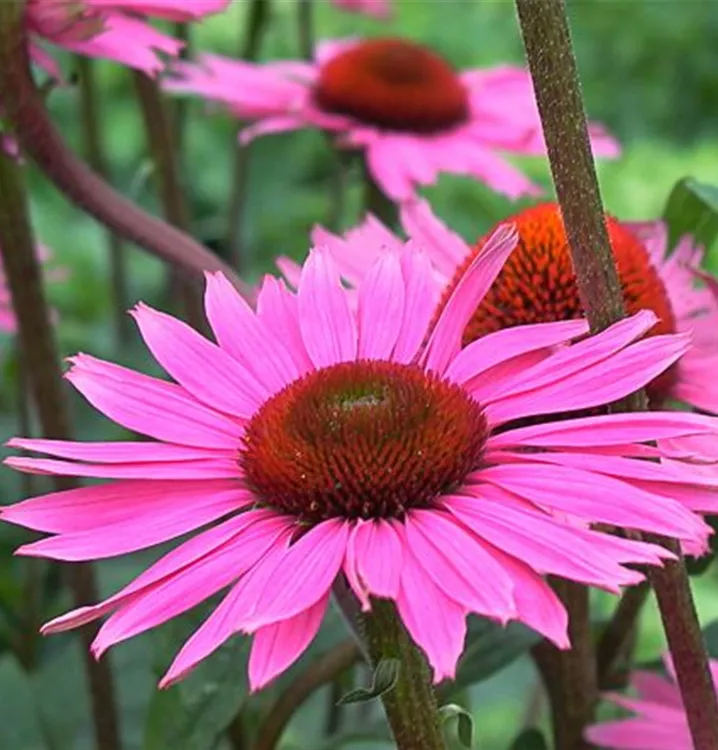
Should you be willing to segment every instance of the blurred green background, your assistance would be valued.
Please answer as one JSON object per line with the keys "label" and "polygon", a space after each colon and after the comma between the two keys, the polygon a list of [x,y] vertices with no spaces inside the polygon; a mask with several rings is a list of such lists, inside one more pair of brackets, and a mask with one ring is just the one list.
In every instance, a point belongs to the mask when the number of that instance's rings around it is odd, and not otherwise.
{"label": "blurred green background", "polygon": [[[622,158],[598,164],[601,185],[607,209],[622,219],[645,219],[659,216],[673,184],[687,174],[709,183],[718,181],[718,6],[709,0],[569,0],[570,17],[589,117],[604,123],[624,144]],[[245,657],[241,645],[235,644],[178,692],[157,696],[153,688],[158,665],[166,664],[185,622],[119,647],[110,657],[121,680],[125,748],[228,748],[228,740],[203,727],[226,725],[244,697],[244,679],[236,665]],[[330,194],[335,158],[318,132],[266,137],[251,147],[250,182],[243,232],[248,279],[271,269],[273,257],[283,252],[302,258],[308,247],[308,232],[315,223],[329,223],[332,212]],[[59,314],[59,336],[63,355],[82,351],[149,369],[148,359],[137,344],[119,349],[114,338],[105,235],[95,222],[78,212],[32,168],[28,169],[36,235],[54,251],[54,263],[67,269],[69,278],[50,287],[50,297]],[[522,49],[511,1],[501,0],[394,0],[396,16],[387,23],[342,13],[323,0],[316,0],[316,36],[403,35],[432,46],[461,68],[522,61]],[[76,639],[67,635],[43,641],[41,667],[30,675],[23,672],[0,635],[0,748],[15,750],[90,748],[86,699]],[[191,203],[194,234],[218,248],[227,230],[226,206],[229,193],[237,122],[195,100],[188,105],[183,174]],[[124,193],[157,212],[144,134],[128,71],[103,62],[99,65],[105,133],[113,183]],[[505,749],[524,718],[535,677],[526,657],[468,692],[481,750]],[[465,178],[446,176],[426,193],[438,214],[470,240],[518,207]],[[10,557],[10,550],[27,536],[4,527],[0,531],[0,633],[13,631],[13,605],[21,596],[26,564]],[[229,12],[193,28],[193,47],[234,56],[241,47],[247,2],[237,0]],[[140,299],[161,306],[165,304],[166,274],[160,263],[129,247],[129,305]],[[271,24],[261,53],[264,58],[298,56],[295,1],[273,0]],[[78,118],[78,92],[72,85],[52,91],[47,102],[60,128],[75,149],[83,149]],[[289,730],[286,747],[318,749],[327,696],[317,695]],[[15,433],[15,370],[10,339],[0,344],[5,386],[0,392],[0,426],[4,437]],[[121,434],[74,399],[77,432],[84,438],[111,439]],[[639,658],[653,660],[664,646],[658,621],[652,605],[643,619]],[[103,585],[108,592],[125,582],[147,559],[139,557],[100,565]],[[697,580],[699,606],[704,624],[718,616],[716,569]],[[357,174],[351,174],[343,226],[350,226],[360,213],[361,191]],[[55,576],[48,580],[48,615],[69,606]],[[0,474],[4,504],[20,496],[20,479],[4,468]],[[521,162],[534,178],[549,186],[546,161],[532,158]],[[613,600],[598,596],[597,613],[608,611]],[[260,713],[273,693],[258,701]],[[345,747],[371,747],[363,741]],[[167,734],[173,721],[181,728]],[[217,706],[216,695],[228,694]],[[37,479],[35,492],[45,488]]]}

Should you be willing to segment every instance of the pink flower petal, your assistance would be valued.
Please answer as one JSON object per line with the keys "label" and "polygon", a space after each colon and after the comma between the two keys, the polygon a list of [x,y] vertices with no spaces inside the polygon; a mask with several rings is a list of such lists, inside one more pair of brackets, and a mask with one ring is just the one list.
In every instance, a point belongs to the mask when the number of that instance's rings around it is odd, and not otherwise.
{"label": "pink flower petal", "polygon": [[132,313],[140,329],[143,339],[159,364],[184,388],[198,400],[222,412],[246,419],[250,418],[268,394],[266,387],[259,383],[232,357],[220,348],[206,339],[183,322],[140,303]]}
{"label": "pink flower petal", "polygon": [[244,631],[253,632],[264,626],[288,619],[311,607],[326,594],[340,570],[346,551],[349,526],[343,519],[329,519],[312,528],[289,547],[278,563],[272,563],[271,586],[262,585],[259,591],[245,594],[252,603],[241,625]]}
{"label": "pink flower petal", "polygon": [[407,547],[405,550],[401,589],[396,603],[398,612],[403,623],[414,641],[426,655],[433,672],[433,677],[435,684],[445,678],[451,679],[455,676],[456,664],[463,650],[466,631],[466,613],[463,607],[447,596],[435,583],[418,561],[413,551]]}
{"label": "pink flower petal", "polygon": [[325,367],[341,362],[354,360],[357,353],[357,332],[354,317],[350,309],[347,296],[341,285],[338,273],[328,252],[313,250],[304,265],[298,295],[301,333],[308,353],[316,367]]}
{"label": "pink flower petal", "polygon": [[288,524],[285,518],[275,517],[253,523],[245,528],[223,545],[212,550],[186,567],[176,575],[168,577],[128,601],[102,625],[92,645],[93,654],[98,657],[113,645],[161,624],[195,606],[239,578],[256,564],[271,546],[286,533]]}
{"label": "pink flower petal", "polygon": [[358,325],[359,335],[358,357],[362,359],[390,359],[401,328],[405,293],[400,261],[395,252],[384,252],[373,265],[359,287]]}
{"label": "pink flower petal", "polygon": [[66,534],[107,530],[111,527],[136,522],[138,526],[151,528],[165,523],[166,518],[185,510],[196,514],[197,527],[226,514],[241,509],[254,500],[253,496],[235,480],[142,481],[129,480],[94,486],[49,493],[0,509],[0,519],[42,532]]}
{"label": "pink flower petal", "polygon": [[431,334],[423,360],[425,369],[442,373],[460,350],[463,331],[472,314],[492,285],[507,258],[516,246],[517,236],[515,228],[511,225],[501,225],[486,243],[482,251],[473,261],[447,301]]}
{"label": "pink flower petal", "polygon": [[[41,628],[44,634],[62,632],[86,624],[116,609],[122,605],[135,600],[161,583],[181,573],[202,558],[223,546],[255,523],[268,522],[277,517],[274,512],[265,510],[248,510],[194,536],[166,554],[122,589],[104,601],[92,606],[83,606],[54,619]],[[290,519],[285,519],[286,527],[290,527]]]}
{"label": "pink flower petal", "polygon": [[508,464],[486,468],[476,474],[477,480],[490,483],[540,506],[579,517],[591,523],[604,523],[677,537],[683,539],[697,539],[705,535],[707,528],[701,520],[678,503],[640,489],[616,478],[589,473],[565,466],[553,466],[527,461],[520,464]]}
{"label": "pink flower petal", "polygon": [[370,608],[368,595],[392,599],[396,599],[400,586],[403,554],[402,538],[394,522],[379,519],[371,521],[359,521],[351,531],[348,541],[344,569],[352,589],[361,602],[365,611]]}
{"label": "pink flower petal", "polygon": [[[407,513],[404,522],[407,544],[415,555],[419,564],[447,596],[465,607],[468,611],[487,616],[505,623],[515,615],[512,580],[493,554],[493,550],[467,531],[451,516],[438,511],[413,510]],[[482,575],[475,575],[479,569]]]}
{"label": "pink flower petal", "polygon": [[249,662],[249,673],[250,691],[255,692],[261,689],[298,659],[310,644],[318,632],[326,610],[329,598],[328,593],[310,608],[287,620],[260,628],[254,636]]}
{"label": "pink flower petal", "polygon": [[448,380],[464,386],[467,390],[472,391],[473,381],[477,378],[483,386],[484,376],[489,369],[506,361],[539,349],[554,347],[584,335],[588,333],[588,323],[583,320],[574,320],[518,326],[500,330],[477,339],[461,350],[448,367],[445,376]]}
{"label": "pink flower petal", "polygon": [[86,355],[78,355],[71,360],[73,367],[65,376],[95,408],[125,428],[159,440],[202,448],[237,449],[243,430],[240,423],[199,403],[181,387]]}
{"label": "pink flower petal", "polygon": [[205,305],[208,319],[218,343],[226,351],[273,394],[306,372],[285,347],[283,342],[250,307],[222,273],[207,274]]}

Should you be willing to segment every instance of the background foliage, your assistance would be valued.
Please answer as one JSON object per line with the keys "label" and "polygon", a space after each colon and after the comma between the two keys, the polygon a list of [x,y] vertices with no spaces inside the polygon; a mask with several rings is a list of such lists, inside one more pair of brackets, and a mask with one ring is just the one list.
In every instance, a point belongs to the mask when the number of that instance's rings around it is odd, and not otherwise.
{"label": "background foliage", "polygon": [[[588,110],[592,118],[603,121],[626,145],[622,159],[600,164],[600,179],[607,208],[622,219],[645,219],[660,215],[674,182],[688,174],[704,182],[715,181],[718,152],[715,130],[718,90],[718,16],[713,3],[676,0],[573,0],[569,5]],[[119,647],[110,655],[120,681],[124,741],[128,750],[205,750],[230,747],[227,730],[247,698],[242,666],[247,646],[237,638],[177,689],[158,695],[153,683],[200,612]],[[27,611],[18,618],[24,579],[47,572],[9,555],[25,534],[0,527],[0,747],[15,750],[85,750],[90,744],[87,700],[77,639],[70,635],[24,644],[37,651],[34,671],[24,670],[11,646],[27,631]],[[272,258],[281,252],[303,257],[311,225],[330,221],[329,187],[335,158],[318,132],[267,137],[252,146],[250,190],[244,227],[248,277],[270,270]],[[149,370],[150,364],[138,344],[118,350],[113,337],[104,232],[30,169],[34,221],[38,237],[54,250],[56,264],[68,268],[68,278],[49,290],[58,313],[61,348],[65,355],[82,350]],[[519,629],[506,635],[482,623],[473,623],[473,639],[451,702],[468,702],[475,715],[477,742],[482,749],[506,748],[527,709],[536,677],[524,653],[533,640]],[[394,0],[398,9],[388,33],[411,37],[435,47],[461,68],[523,61],[512,2],[484,0]],[[194,101],[188,106],[184,161],[186,188],[192,207],[194,233],[221,251],[237,124],[222,113],[207,114],[203,105]],[[115,186],[154,211],[151,169],[129,73],[112,64],[100,64],[106,138]],[[468,180],[445,175],[438,186],[426,191],[438,214],[470,240],[518,207]],[[240,49],[246,4],[240,0],[227,15],[204,23],[193,36],[196,48],[232,55]],[[289,727],[283,748],[323,748],[329,701],[326,689],[313,697]],[[130,304],[140,298],[163,307],[166,288],[164,268],[130,248]],[[263,48],[263,57],[297,56],[294,0],[274,0],[272,21]],[[339,12],[319,0],[316,7],[317,37],[387,33],[387,26]],[[297,667],[244,710],[241,721],[251,728],[261,719],[282,687],[314,656],[344,636],[337,622],[328,622],[312,651]],[[342,708],[345,724],[359,739],[326,747],[380,748],[383,736],[378,713],[369,705]],[[4,376],[0,386],[0,431],[4,437],[15,433],[16,371],[10,339],[0,342]],[[78,93],[72,85],[52,92],[47,103],[68,140],[79,150]],[[104,593],[113,591],[146,563],[147,554],[99,565]],[[654,660],[664,644],[653,606],[643,618],[638,659]],[[698,604],[705,624],[718,616],[715,565],[697,580]],[[73,400],[79,437],[109,439],[121,435]],[[46,578],[39,614],[41,620],[68,607],[57,570]],[[21,492],[20,479],[4,468],[0,473],[3,504],[15,500]],[[360,193],[357,180],[349,189],[345,226],[351,225],[360,212]],[[547,164],[536,158],[525,163],[533,176],[548,185]],[[609,612],[612,599],[599,596],[598,612]]]}

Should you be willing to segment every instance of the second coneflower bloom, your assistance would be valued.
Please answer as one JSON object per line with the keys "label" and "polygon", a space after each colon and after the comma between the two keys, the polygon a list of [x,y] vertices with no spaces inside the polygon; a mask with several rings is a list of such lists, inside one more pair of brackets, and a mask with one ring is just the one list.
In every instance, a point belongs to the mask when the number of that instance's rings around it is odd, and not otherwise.
{"label": "second coneflower bloom", "polygon": [[[226,104],[239,118],[255,122],[240,134],[244,142],[259,135],[312,127],[335,134],[340,145],[361,150],[372,178],[391,199],[401,202],[414,196],[417,186],[433,184],[440,172],[468,175],[511,197],[539,192],[537,187],[504,157],[508,154],[543,154],[545,146],[529,73],[512,65],[458,72],[441,55],[415,42],[394,37],[324,42],[319,45],[313,62],[283,61],[255,64],[206,54],[196,63],[179,62],[174,68],[176,76],[163,84],[169,91],[189,93]],[[596,155],[616,156],[619,145],[599,127],[591,127]]]}
{"label": "second coneflower bloom", "polygon": [[174,318],[141,305],[133,313],[149,350],[175,382],[160,380],[84,355],[76,357],[67,378],[93,405],[122,426],[151,438],[146,442],[91,443],[14,439],[11,446],[46,454],[50,458],[11,457],[6,463],[21,471],[105,478],[107,484],[45,495],[2,509],[2,519],[52,535],[19,549],[21,554],[71,561],[107,558],[191,535],[108,600],[66,614],[45,625],[45,633],[59,632],[109,614],[93,642],[94,654],[164,622],[223,590],[226,595],[178,654],[161,683],[172,684],[236,633],[254,634],[248,676],[252,689],[259,689],[299,657],[319,629],[335,579],[342,576],[367,611],[376,599],[391,600],[413,640],[425,653],[436,681],[452,677],[463,647],[467,614],[526,623],[562,648],[569,647],[565,610],[543,577],[546,573],[610,590],[639,581],[643,575],[626,564],[659,564],[671,554],[662,548],[600,532],[594,525],[637,529],[702,544],[710,529],[679,500],[689,493],[715,494],[715,481],[698,473],[690,463],[667,466],[641,458],[661,456],[653,441],[687,435],[717,436],[716,420],[687,413],[615,414],[520,427],[518,423],[535,415],[593,408],[626,396],[672,366],[689,347],[685,336],[665,335],[642,338],[657,322],[652,312],[642,312],[589,339],[585,320],[523,326],[490,334],[462,349],[461,333],[517,243],[514,231],[502,227],[491,237],[448,296],[436,321],[437,289],[429,258],[410,247],[380,255],[360,284],[355,307],[327,250],[313,250],[301,272],[296,295],[271,276],[264,281],[254,312],[221,275],[208,275],[205,306],[216,344]]}

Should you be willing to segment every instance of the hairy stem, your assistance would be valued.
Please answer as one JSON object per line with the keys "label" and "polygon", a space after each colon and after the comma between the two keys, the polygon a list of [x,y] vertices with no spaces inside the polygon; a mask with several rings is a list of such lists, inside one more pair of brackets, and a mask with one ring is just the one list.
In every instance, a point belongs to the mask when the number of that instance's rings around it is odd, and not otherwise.
{"label": "hairy stem", "polygon": [[[80,105],[82,132],[86,158],[93,170],[105,180],[109,179],[109,169],[103,141],[101,124],[102,116],[100,96],[97,87],[94,72],[94,63],[88,58],[79,55],[76,60],[79,78]],[[110,278],[116,339],[119,344],[127,344],[131,330],[130,320],[126,312],[128,305],[128,289],[124,248],[120,239],[113,231],[107,231],[107,243],[110,266]]]}
{"label": "hairy stem", "polygon": [[[332,681],[353,665],[361,658],[361,654],[354,640],[347,639],[319,657],[292,681],[279,696],[261,724],[254,750],[273,750],[277,747],[283,732],[292,717],[303,703],[319,688]],[[417,745],[415,750],[421,746]]]}
{"label": "hairy stem", "polygon": [[409,636],[392,602],[374,600],[371,612],[364,616],[365,639],[375,667],[384,659],[393,658],[398,659],[400,666],[398,679],[394,687],[382,695],[382,700],[393,735],[398,750],[444,750],[445,744],[429,667],[424,656]]}
{"label": "hairy stem", "polygon": [[[154,167],[154,172],[163,213],[168,222],[179,229],[187,231],[190,225],[189,214],[180,172],[172,118],[155,81],[141,71],[133,71],[133,77]],[[177,277],[170,286],[180,299],[190,323],[196,330],[203,330],[204,320],[200,290],[196,279]]]}
{"label": "hairy stem", "polygon": [[[20,168],[11,158],[0,152],[0,251],[15,313],[17,317],[19,338],[23,361],[28,377],[28,386],[37,411],[44,437],[66,440],[71,439],[69,417],[62,391],[62,378],[55,341],[30,225],[25,188]],[[85,667],[88,677],[97,750],[120,750],[120,741],[114,689],[108,660],[97,662],[92,658],[89,648],[93,634],[88,628],[81,631],[85,649]],[[89,564],[67,566],[68,581],[75,606],[82,606],[99,599],[93,568]],[[57,490],[70,489],[78,484],[68,477],[55,477],[53,481]]]}
{"label": "hairy stem", "polygon": [[[245,271],[247,266],[246,249],[243,244],[245,207],[248,191],[251,144],[242,145],[234,143],[233,148],[235,156],[234,160],[228,209],[226,243],[228,258],[235,271]],[[247,61],[255,61],[258,56],[262,40],[270,18],[270,0],[252,0],[247,12],[247,26],[240,52],[240,58]]]}
{"label": "hairy stem", "polygon": [[7,119],[11,122],[21,147],[67,197],[121,237],[140,246],[194,276],[207,270],[224,272],[241,292],[249,297],[249,290],[223,261],[187,234],[152,216],[121,195],[77,158],[67,147],[48,115],[41,97],[35,86],[30,72],[22,0],[3,0],[0,4],[0,96]]}
{"label": "hairy stem", "polygon": [[[586,121],[569,31],[564,0],[515,0],[526,52],[544,132],[552,174],[568,237],[582,303],[592,329],[598,331],[621,319],[624,315],[623,298],[607,234],[603,209],[591,152]],[[650,569],[649,579],[654,587],[669,646],[674,662],[695,750],[718,750],[718,708],[684,561],[680,560],[661,569]],[[645,409],[645,398],[624,404],[624,408]],[[659,539],[672,551],[679,553],[679,544],[673,540]],[[596,685],[585,685],[582,692],[593,694]]]}

